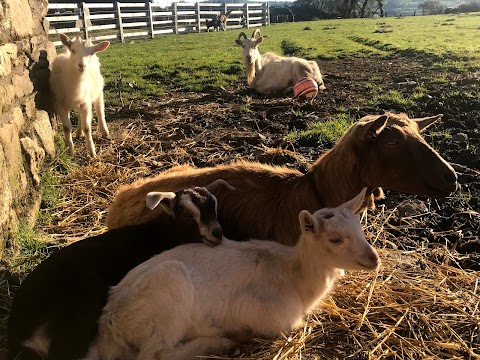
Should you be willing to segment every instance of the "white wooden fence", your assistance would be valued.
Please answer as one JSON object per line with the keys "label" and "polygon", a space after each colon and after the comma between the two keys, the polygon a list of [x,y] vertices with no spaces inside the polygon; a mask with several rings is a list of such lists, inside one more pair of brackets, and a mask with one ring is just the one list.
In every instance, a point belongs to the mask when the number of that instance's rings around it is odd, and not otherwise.
{"label": "white wooden fence", "polygon": [[122,42],[130,38],[138,38],[153,37],[160,34],[174,34],[207,31],[206,21],[217,15],[224,14],[231,9],[231,13],[227,20],[227,29],[248,28],[270,25],[269,3],[186,3],[182,2],[174,3],[167,8],[151,2],[123,3],[117,1],[106,3],[49,3],[46,21],[50,38],[57,46],[61,45],[56,34],[61,33],[76,35],[88,36],[95,40],[117,40]]}

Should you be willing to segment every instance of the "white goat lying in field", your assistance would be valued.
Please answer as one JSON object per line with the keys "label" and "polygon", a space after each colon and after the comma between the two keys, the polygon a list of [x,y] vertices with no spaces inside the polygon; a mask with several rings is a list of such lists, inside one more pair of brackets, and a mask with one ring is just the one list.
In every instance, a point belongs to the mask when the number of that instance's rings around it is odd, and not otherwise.
{"label": "white goat lying in field", "polygon": [[214,249],[197,244],[182,245],[154,257],[130,271],[117,286],[112,288],[108,302],[99,321],[99,335],[96,347],[91,348],[90,359],[98,357],[103,360],[128,359],[149,360],[154,359],[177,360],[193,359],[197,355],[204,355],[226,351],[236,344],[235,340],[245,340],[255,335],[270,338],[291,330],[301,323],[303,315],[313,309],[316,305],[332,288],[336,280],[344,274],[344,270],[375,270],[380,262],[377,253],[364,237],[358,218],[354,213],[362,207],[366,193],[366,187],[356,197],[336,208],[325,208],[317,211],[312,215],[304,209],[299,215],[301,235],[297,245],[293,247],[285,246],[275,242],[254,240],[239,242],[226,239]]}
{"label": "white goat lying in field", "polygon": [[60,33],[60,39],[66,47],[65,52],[57,56],[52,63],[52,69],[50,77],[50,84],[54,99],[54,108],[57,115],[61,118],[65,140],[69,153],[73,155],[72,126],[70,119],[70,110],[75,109],[79,114],[79,121],[77,131],[77,138],[85,135],[87,149],[90,156],[96,157],[95,147],[93,143],[91,126],[92,122],[92,102],[98,119],[98,127],[103,137],[109,138],[109,134],[105,120],[103,91],[104,81],[100,71],[100,62],[95,53],[105,50],[109,45],[108,40],[93,45],[89,39],[85,40],[76,37],[73,41],[67,36]]}
{"label": "white goat lying in field", "polygon": [[[263,42],[263,36],[261,36],[260,30],[256,29],[253,33],[251,39],[248,39],[245,33],[241,32],[236,42],[238,45],[242,46],[245,65],[246,67],[248,84],[254,89],[262,94],[268,94],[291,91],[296,82],[303,77],[308,77],[314,79],[317,83],[320,91],[325,89],[321,74],[318,65],[315,61],[309,61],[296,57],[286,57],[277,55],[273,53],[267,53],[262,56],[258,49],[258,45]],[[259,35],[258,39],[255,35]]]}

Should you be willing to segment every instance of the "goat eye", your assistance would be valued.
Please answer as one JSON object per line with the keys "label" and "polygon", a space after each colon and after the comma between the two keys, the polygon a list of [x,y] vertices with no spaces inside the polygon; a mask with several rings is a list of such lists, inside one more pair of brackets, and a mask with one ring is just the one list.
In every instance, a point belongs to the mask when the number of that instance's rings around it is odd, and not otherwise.
{"label": "goat eye", "polygon": [[75,54],[75,51],[73,50],[70,51],[72,52],[70,53]]}
{"label": "goat eye", "polygon": [[330,241],[330,242],[334,244],[340,244],[342,241],[342,239],[338,238],[333,238],[328,240]]}

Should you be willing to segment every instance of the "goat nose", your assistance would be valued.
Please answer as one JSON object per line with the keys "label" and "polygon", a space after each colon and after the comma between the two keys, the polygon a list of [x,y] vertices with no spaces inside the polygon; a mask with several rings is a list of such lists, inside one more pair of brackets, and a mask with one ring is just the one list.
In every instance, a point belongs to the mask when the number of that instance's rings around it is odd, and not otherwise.
{"label": "goat nose", "polygon": [[212,235],[217,238],[221,238],[223,234],[222,228],[219,226],[215,227],[212,231]]}
{"label": "goat nose", "polygon": [[379,257],[377,253],[373,253],[368,256],[369,260],[373,263],[378,263],[379,261]]}
{"label": "goat nose", "polygon": [[452,183],[457,182],[458,177],[456,173],[453,171],[449,172],[445,175],[446,182],[447,181]]}

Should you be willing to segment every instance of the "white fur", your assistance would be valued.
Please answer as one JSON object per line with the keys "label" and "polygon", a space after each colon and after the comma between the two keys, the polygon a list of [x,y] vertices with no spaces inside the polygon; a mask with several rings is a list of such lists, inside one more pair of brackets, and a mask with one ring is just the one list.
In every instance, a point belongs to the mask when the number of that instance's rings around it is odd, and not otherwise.
{"label": "white fur", "polygon": [[92,103],[95,108],[95,112],[98,118],[98,127],[103,137],[109,138],[109,134],[105,120],[103,91],[104,81],[100,71],[100,62],[95,53],[106,49],[109,45],[108,41],[103,42],[93,45],[89,39],[85,40],[76,37],[73,41],[64,34],[60,34],[60,38],[65,46],[65,52],[57,56],[53,61],[50,79],[50,84],[54,99],[54,108],[57,115],[61,118],[65,140],[69,153],[73,154],[72,127],[70,119],[70,110],[77,110],[79,114],[79,122],[77,130],[77,138],[85,135],[87,149],[90,156],[96,157],[95,147],[93,143],[91,126],[92,122]]}
{"label": "white fur", "polygon": [[[249,40],[242,31],[235,43],[243,47],[243,55],[247,73],[247,80],[249,85],[261,94],[268,94],[291,91],[295,83],[300,79],[304,77],[310,77],[316,81],[320,90],[324,90],[325,88],[321,74],[318,65],[315,61],[309,61],[301,58],[280,56],[273,53],[267,53],[262,56],[257,48],[263,41],[263,35],[256,38],[256,34],[261,35],[259,29],[256,29]],[[243,36],[243,41],[239,38]]]}
{"label": "white fur", "polygon": [[138,349],[138,360],[148,359],[177,360],[194,359],[196,355],[204,355],[226,351],[237,343],[233,340],[254,336],[275,337],[281,333],[290,331],[301,323],[304,314],[312,310],[316,305],[332,288],[336,280],[343,275],[344,270],[373,270],[379,266],[378,254],[365,239],[358,219],[352,211],[357,211],[364,201],[366,188],[358,196],[337,208],[319,210],[312,215],[304,209],[298,216],[302,232],[297,246],[289,247],[275,242],[254,240],[246,242],[237,242],[226,239],[216,248],[209,248],[199,244],[182,245],[158,255],[131,270],[120,283],[111,290],[109,300],[99,321],[99,334],[97,346],[90,352],[104,360],[135,358],[136,352],[132,349]]}

